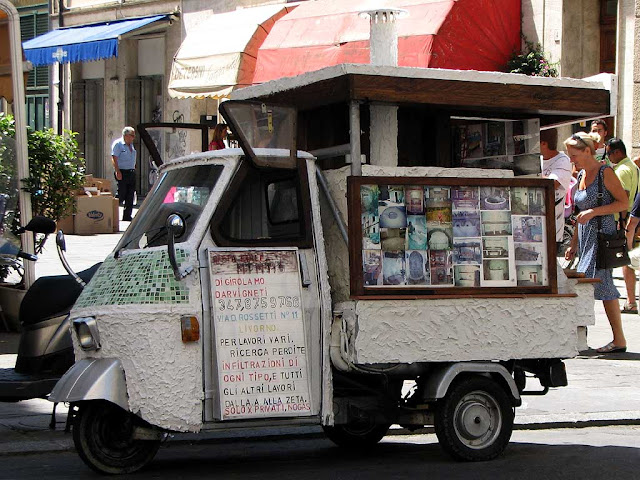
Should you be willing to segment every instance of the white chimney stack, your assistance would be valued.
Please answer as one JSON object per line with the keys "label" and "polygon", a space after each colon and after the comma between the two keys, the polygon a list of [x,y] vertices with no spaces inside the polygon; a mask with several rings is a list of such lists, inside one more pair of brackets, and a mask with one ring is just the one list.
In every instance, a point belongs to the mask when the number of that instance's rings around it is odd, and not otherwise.
{"label": "white chimney stack", "polygon": [[[398,65],[398,46],[397,19],[408,14],[408,11],[385,5],[360,12],[360,16],[370,17],[370,64],[382,67]],[[397,135],[398,131],[397,111],[398,107],[387,105],[379,105],[371,104],[370,109],[370,133],[371,165],[397,166],[398,162]]]}
{"label": "white chimney stack", "polygon": [[370,21],[370,63],[373,65],[390,66],[397,66],[398,60],[398,50],[397,19],[407,15],[408,11],[385,5],[360,12],[360,16],[368,17]]}

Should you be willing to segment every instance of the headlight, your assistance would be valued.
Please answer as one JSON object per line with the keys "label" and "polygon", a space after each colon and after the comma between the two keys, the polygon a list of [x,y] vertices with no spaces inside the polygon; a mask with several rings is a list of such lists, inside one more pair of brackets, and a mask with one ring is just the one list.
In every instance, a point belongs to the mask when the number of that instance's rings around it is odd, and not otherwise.
{"label": "headlight", "polygon": [[94,317],[81,317],[73,320],[73,326],[80,345],[83,350],[97,350],[101,348],[100,341],[100,337],[97,322]]}

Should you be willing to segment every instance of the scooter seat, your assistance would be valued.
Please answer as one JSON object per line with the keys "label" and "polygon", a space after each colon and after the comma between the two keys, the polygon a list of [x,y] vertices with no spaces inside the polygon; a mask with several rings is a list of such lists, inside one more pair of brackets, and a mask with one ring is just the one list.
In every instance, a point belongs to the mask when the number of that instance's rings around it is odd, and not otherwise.
{"label": "scooter seat", "polygon": [[[26,293],[20,306],[19,315],[20,322],[26,326],[33,325],[66,311],[69,311],[81,293],[82,288],[70,275],[42,276],[35,281]],[[79,272],[78,276],[88,283],[102,263],[98,263],[88,269]]]}

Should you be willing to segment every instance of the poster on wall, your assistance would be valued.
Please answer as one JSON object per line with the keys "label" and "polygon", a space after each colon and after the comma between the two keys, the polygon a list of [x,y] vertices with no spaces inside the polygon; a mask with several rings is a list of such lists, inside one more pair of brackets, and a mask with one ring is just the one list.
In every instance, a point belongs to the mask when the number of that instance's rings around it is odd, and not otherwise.
{"label": "poster on wall", "polygon": [[489,184],[485,182],[481,185],[438,185],[392,185],[363,183],[359,185],[362,271],[361,283],[365,288],[382,289],[422,289],[504,287],[549,287],[549,266],[550,257],[547,247],[546,189],[538,186],[507,185],[510,183],[540,183],[541,180],[519,181],[507,180]]}
{"label": "poster on wall", "polygon": [[208,250],[213,310],[214,343],[217,360],[220,411],[222,420],[281,416],[285,417],[309,415],[311,411],[310,383],[297,250]]}

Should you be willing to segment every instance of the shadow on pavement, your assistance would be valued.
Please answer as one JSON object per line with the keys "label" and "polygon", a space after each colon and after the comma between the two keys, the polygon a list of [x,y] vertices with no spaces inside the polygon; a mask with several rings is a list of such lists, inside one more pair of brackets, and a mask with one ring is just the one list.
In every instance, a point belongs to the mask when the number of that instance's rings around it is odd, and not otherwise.
{"label": "shadow on pavement", "polygon": [[576,358],[593,358],[605,360],[640,360],[640,353],[629,352],[619,353],[609,353],[607,354],[599,353],[594,349],[588,349],[590,350],[581,351]]}

